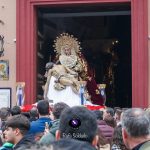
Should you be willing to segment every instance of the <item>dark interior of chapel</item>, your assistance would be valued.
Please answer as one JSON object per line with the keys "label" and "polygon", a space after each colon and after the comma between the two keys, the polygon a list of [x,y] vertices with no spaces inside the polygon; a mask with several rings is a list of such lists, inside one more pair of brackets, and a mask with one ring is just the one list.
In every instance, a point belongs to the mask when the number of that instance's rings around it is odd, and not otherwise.
{"label": "dark interior of chapel", "polygon": [[131,41],[131,12],[130,3],[121,3],[115,4],[111,3],[111,4],[88,5],[64,6],[59,6],[41,7],[37,8],[37,46],[37,99],[41,99],[43,94],[42,85],[45,83],[43,78],[45,71],[45,64],[50,61],[54,61],[55,56],[56,54],[53,47],[54,41],[61,33],[65,32],[70,34],[77,38],[81,45],[82,50],[81,51],[88,63],[89,67],[93,70],[97,84],[106,84],[106,93],[107,99],[106,104],[107,106],[132,107],[132,78]]}

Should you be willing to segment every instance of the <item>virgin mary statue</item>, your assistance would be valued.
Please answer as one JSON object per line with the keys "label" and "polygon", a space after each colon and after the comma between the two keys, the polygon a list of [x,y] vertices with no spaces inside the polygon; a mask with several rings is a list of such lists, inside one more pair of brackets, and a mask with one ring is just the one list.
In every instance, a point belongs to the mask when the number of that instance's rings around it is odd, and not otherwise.
{"label": "virgin mary statue", "polygon": [[45,99],[48,99],[53,100],[53,103],[62,102],[64,102],[70,106],[74,106],[83,104],[87,103],[86,98],[88,97],[85,89],[86,85],[86,80],[85,80],[87,72],[87,67],[86,63],[78,56],[81,54],[80,49],[80,43],[73,36],[66,33],[62,33],[59,37],[58,36],[54,42],[54,47],[56,52],[58,56],[58,59],[57,64],[53,64],[51,68],[48,72],[47,81],[45,85],[44,96]]}

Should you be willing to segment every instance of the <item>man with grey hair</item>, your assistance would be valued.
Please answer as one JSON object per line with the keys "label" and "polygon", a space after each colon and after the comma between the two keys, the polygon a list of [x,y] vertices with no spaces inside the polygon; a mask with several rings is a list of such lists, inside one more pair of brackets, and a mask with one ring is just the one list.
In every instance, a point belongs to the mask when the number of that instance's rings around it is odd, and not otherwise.
{"label": "man with grey hair", "polygon": [[149,150],[150,148],[150,117],[147,112],[146,113],[143,109],[137,108],[131,108],[123,112],[121,120],[122,124],[122,132],[123,140],[127,148],[128,148],[132,150]]}

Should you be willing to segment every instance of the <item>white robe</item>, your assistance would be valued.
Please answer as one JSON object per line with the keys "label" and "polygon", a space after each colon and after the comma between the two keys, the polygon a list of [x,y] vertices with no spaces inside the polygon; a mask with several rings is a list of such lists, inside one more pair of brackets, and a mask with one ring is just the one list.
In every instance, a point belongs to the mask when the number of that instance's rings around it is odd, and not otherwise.
{"label": "white robe", "polygon": [[66,88],[62,90],[56,90],[54,87],[55,82],[56,78],[53,76],[51,76],[51,77],[48,90],[47,97],[51,100],[53,100],[53,104],[60,102],[63,102],[69,105],[70,107],[75,106],[81,105],[81,101],[80,94],[77,94],[73,92],[71,86],[66,86]]}

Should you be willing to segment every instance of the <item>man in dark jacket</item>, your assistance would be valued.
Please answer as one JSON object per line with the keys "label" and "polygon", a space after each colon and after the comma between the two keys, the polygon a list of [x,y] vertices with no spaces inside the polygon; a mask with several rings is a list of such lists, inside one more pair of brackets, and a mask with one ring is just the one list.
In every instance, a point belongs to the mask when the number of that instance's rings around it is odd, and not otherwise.
{"label": "man in dark jacket", "polygon": [[123,112],[123,114],[121,118],[122,128],[122,132],[124,144],[126,145],[126,147],[132,150],[149,150],[150,148],[150,119],[149,114],[142,109],[138,108],[132,108]]}
{"label": "man in dark jacket", "polygon": [[37,121],[32,121],[30,125],[31,125],[30,129],[28,133],[29,134],[30,134],[36,137],[37,136],[40,134],[43,134],[45,129],[45,125],[46,121],[51,127],[51,120],[49,116],[49,102],[46,100],[40,100],[37,105],[37,107],[39,114],[39,119],[35,120]]}
{"label": "man in dark jacket", "polygon": [[11,117],[6,121],[4,134],[5,138],[5,141],[14,144],[13,150],[14,149],[15,150],[20,148],[24,149],[29,147],[35,143],[33,139],[33,137],[26,135],[26,134],[30,128],[30,123],[29,121],[25,116],[21,115],[16,115]]}
{"label": "man in dark jacket", "polygon": [[57,130],[56,135],[56,139],[59,140],[65,138],[65,139],[72,138],[76,140],[87,142],[90,144],[95,148],[97,145],[98,140],[97,131],[97,124],[96,117],[92,112],[85,108],[81,106],[75,106],[64,110],[61,115],[60,118],[59,130]]}

